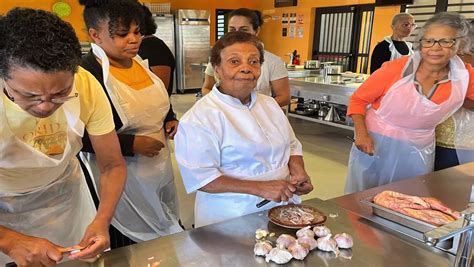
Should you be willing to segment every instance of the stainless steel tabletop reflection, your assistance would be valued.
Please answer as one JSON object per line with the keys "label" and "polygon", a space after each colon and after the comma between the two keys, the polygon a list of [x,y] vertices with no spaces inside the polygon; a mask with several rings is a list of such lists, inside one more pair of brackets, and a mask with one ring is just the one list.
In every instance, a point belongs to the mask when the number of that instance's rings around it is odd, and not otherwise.
{"label": "stainless steel tabletop reflection", "polygon": [[[263,257],[254,256],[253,249],[255,242],[255,230],[259,228],[268,229],[278,235],[282,233],[295,234],[295,231],[277,226],[268,221],[267,212],[265,211],[224,222],[195,229],[150,241],[106,252],[96,263],[90,264],[74,261],[64,263],[59,266],[112,266],[116,267],[127,266],[258,266],[268,266]],[[345,256],[352,256],[351,260],[336,256],[332,253],[313,250],[304,261],[293,260],[285,266],[412,266],[446,266],[453,260],[453,256],[428,247],[410,242],[397,236],[372,227],[368,224],[366,220],[355,214],[338,207],[334,203],[317,199],[311,199],[304,203],[315,207],[327,214],[338,215],[334,218],[328,217],[326,224],[334,234],[345,232],[351,234],[355,240],[353,249],[344,251]]]}

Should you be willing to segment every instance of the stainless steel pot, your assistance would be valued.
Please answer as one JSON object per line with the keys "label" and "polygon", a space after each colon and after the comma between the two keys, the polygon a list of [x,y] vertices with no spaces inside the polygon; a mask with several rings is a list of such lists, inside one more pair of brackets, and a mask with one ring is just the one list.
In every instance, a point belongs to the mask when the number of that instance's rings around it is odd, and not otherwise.
{"label": "stainless steel pot", "polygon": [[341,65],[330,65],[326,67],[326,71],[327,75],[340,75],[343,71],[343,66]]}
{"label": "stainless steel pot", "polygon": [[305,60],[304,67],[306,69],[319,69],[320,67],[320,62],[317,60],[307,60],[306,62]]}

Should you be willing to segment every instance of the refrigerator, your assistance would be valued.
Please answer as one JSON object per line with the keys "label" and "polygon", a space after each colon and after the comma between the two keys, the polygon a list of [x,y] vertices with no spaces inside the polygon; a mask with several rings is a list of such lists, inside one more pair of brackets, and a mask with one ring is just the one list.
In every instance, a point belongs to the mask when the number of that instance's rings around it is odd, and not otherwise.
{"label": "refrigerator", "polygon": [[204,76],[203,72],[209,60],[210,52],[210,14],[208,10],[197,10],[181,9],[176,11],[176,71],[176,77],[177,81],[176,86],[179,92],[184,93],[188,90],[199,89],[202,87]]}
{"label": "refrigerator", "polygon": [[[175,23],[173,14],[153,14],[154,20],[157,26],[157,29],[154,35],[161,39],[166,44],[173,54],[176,61],[176,56],[175,33]],[[173,77],[173,86],[172,93],[176,93],[176,75],[177,71],[175,67],[175,71]]]}

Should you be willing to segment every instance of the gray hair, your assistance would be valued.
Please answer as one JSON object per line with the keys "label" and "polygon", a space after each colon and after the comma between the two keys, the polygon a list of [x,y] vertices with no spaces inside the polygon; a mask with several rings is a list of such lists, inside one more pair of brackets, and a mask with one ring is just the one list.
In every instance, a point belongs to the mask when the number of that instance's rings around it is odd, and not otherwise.
{"label": "gray hair", "polygon": [[413,20],[415,19],[414,16],[408,13],[400,13],[396,15],[392,18],[392,20],[391,25],[394,26],[402,19],[405,18],[412,18]]}
{"label": "gray hair", "polygon": [[[456,51],[469,53],[471,49],[472,43],[472,39],[473,30],[471,26],[464,16],[456,12],[441,12],[434,15],[434,16],[427,20],[423,27],[419,30],[416,41],[422,40],[427,29],[434,25],[443,26],[447,26],[457,31],[456,37],[457,37],[455,46],[457,50],[461,47],[462,51]],[[418,50],[420,49],[419,42],[416,42],[414,48]]]}

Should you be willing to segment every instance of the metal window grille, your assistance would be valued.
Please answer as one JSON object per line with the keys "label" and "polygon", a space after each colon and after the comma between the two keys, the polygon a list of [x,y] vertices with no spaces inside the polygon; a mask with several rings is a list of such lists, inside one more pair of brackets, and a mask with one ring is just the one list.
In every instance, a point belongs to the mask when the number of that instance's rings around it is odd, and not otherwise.
{"label": "metal window grille", "polygon": [[171,12],[171,3],[144,3],[144,5],[148,7],[152,13],[157,14],[170,14]]}
{"label": "metal window grille", "polygon": [[216,41],[220,39],[226,32],[227,34],[228,22],[228,14],[234,10],[226,9],[217,9],[216,12]]}

